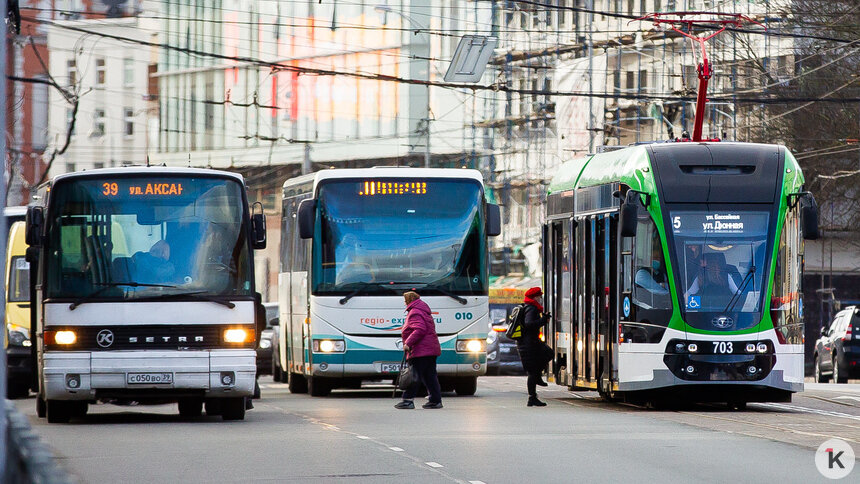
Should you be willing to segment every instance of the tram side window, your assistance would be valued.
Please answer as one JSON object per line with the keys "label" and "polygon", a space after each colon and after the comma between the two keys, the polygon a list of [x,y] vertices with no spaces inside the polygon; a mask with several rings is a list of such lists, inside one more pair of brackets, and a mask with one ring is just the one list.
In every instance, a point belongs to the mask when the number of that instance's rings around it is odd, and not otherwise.
{"label": "tram side window", "polygon": [[636,320],[642,322],[663,326],[667,325],[671,316],[672,306],[665,260],[660,236],[655,224],[647,212],[643,211],[639,217],[637,226],[633,258],[634,281],[633,288],[633,300]]}
{"label": "tram side window", "polygon": [[774,272],[773,287],[771,302],[771,317],[779,339],[789,344],[802,344],[803,336],[801,279],[803,255],[803,243],[800,236],[799,219],[796,208],[788,211],[780,236]]}

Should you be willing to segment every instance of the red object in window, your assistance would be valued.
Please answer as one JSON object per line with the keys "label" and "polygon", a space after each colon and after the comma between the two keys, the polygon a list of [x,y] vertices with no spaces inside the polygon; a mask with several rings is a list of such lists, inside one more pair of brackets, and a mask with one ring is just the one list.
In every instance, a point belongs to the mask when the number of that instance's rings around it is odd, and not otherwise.
{"label": "red object in window", "polygon": [[845,335],[840,339],[843,341],[847,341],[852,339],[853,323],[849,323],[846,329]]}

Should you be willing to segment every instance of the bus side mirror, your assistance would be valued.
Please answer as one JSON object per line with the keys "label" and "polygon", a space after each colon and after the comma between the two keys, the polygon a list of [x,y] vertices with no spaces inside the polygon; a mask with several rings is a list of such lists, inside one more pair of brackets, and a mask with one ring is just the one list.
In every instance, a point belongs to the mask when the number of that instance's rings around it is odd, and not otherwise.
{"label": "bus side mirror", "polygon": [[811,194],[801,200],[801,225],[804,239],[811,240],[816,240],[820,237],[819,224],[818,209],[814,199]]}
{"label": "bus side mirror", "polygon": [[622,237],[634,237],[636,233],[636,228],[638,216],[638,209],[639,201],[637,192],[631,190],[627,192],[624,202],[621,204],[620,213],[619,229]]}
{"label": "bus side mirror", "polygon": [[44,222],[44,216],[43,207],[36,206],[32,206],[27,208],[26,217],[26,223],[25,240],[28,245],[32,247],[40,247],[42,244],[42,234]]}
{"label": "bus side mirror", "polygon": [[315,201],[312,199],[305,199],[300,202],[298,208],[297,217],[299,236],[303,239],[309,239],[313,237],[315,221]]}
{"label": "bus side mirror", "polygon": [[501,234],[501,214],[499,205],[495,204],[491,204],[487,203],[487,211],[486,230],[488,236],[497,236]]}
{"label": "bus side mirror", "polygon": [[254,214],[251,219],[253,249],[258,250],[265,249],[267,244],[266,228],[265,215],[260,213],[261,214]]}
{"label": "bus side mirror", "polygon": [[279,326],[279,317],[274,317],[276,318],[272,318],[269,323],[271,327]]}

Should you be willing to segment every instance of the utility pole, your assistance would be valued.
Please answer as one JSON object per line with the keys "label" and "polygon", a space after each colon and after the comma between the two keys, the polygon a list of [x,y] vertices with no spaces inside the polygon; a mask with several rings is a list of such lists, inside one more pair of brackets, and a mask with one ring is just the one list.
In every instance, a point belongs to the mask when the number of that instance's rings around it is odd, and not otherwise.
{"label": "utility pole", "polygon": [[[7,447],[8,437],[7,419],[5,401],[0,414],[0,480],[6,476],[8,451]],[[7,56],[9,39],[7,37],[7,26],[8,13],[6,0],[0,0],[0,12],[2,12],[2,22],[0,22],[0,37],[5,41],[0,58],[0,72],[7,73]],[[7,371],[6,354],[5,350],[0,352],[0,367],[3,373],[0,379],[0,396],[5,399],[7,392]],[[7,128],[6,123],[6,113],[8,108],[6,90],[7,82],[5,78],[0,84],[0,97],[5,105],[0,112],[0,125],[5,133]],[[6,176],[0,176],[0,194],[4,194],[0,203],[0,209],[5,209],[6,199]],[[5,158],[7,153],[6,146],[6,136],[0,136],[0,152]],[[0,254],[6,254],[6,237],[0,237]],[[0,308],[5,315],[5,297],[0,302]],[[4,327],[2,338],[5,346],[7,332]],[[6,217],[0,222],[5,230]],[[5,264],[0,264],[5,269]]]}

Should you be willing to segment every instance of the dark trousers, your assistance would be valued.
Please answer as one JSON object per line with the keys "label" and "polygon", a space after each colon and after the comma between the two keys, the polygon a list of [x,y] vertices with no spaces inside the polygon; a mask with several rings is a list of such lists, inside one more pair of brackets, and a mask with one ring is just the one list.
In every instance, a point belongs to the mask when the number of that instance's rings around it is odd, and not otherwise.
{"label": "dark trousers", "polygon": [[432,403],[441,403],[441,390],[438,378],[436,364],[437,356],[424,356],[410,359],[409,362],[412,366],[416,379],[412,386],[403,392],[403,400],[413,400],[422,383],[427,389],[430,397],[429,400]]}
{"label": "dark trousers", "polygon": [[542,371],[532,369],[527,372],[528,376],[527,381],[527,387],[529,396],[537,397],[536,389],[537,382],[541,380]]}

